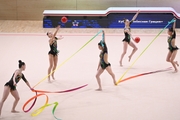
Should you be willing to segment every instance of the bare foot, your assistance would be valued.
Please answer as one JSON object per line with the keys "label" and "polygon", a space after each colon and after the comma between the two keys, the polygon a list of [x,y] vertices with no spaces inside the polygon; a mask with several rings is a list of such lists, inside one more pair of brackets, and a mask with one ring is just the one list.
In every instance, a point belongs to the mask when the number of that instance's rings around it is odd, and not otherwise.
{"label": "bare foot", "polygon": [[19,111],[13,110],[10,112],[15,113],[19,113]]}
{"label": "bare foot", "polygon": [[103,91],[101,90],[103,89],[100,88],[96,89],[96,91]]}
{"label": "bare foot", "polygon": [[121,60],[120,62],[119,62],[121,67],[123,67]]}
{"label": "bare foot", "polygon": [[177,68],[174,72],[175,73],[179,72],[178,71]]}
{"label": "bare foot", "polygon": [[176,61],[175,64],[179,67],[178,61]]}
{"label": "bare foot", "polygon": [[52,79],[55,80],[54,75],[52,75]]}
{"label": "bare foot", "polygon": [[129,58],[129,63],[130,61],[132,56],[127,57]]}
{"label": "bare foot", "polygon": [[48,82],[51,83],[50,77],[49,79],[48,77]]}
{"label": "bare foot", "polygon": [[114,80],[113,79],[114,85],[117,85],[116,81]]}

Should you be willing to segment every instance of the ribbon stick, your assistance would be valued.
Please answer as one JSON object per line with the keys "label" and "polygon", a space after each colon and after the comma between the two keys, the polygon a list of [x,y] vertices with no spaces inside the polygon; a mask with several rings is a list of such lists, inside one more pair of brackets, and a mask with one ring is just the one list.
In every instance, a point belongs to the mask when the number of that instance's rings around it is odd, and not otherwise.
{"label": "ribbon stick", "polygon": [[63,62],[54,70],[48,75],[45,77],[32,88],[34,88],[42,82],[47,79],[50,75],[56,71],[63,65],[67,62],[80,51],[87,45],[96,37],[103,31],[101,30],[87,42],[79,49],[73,54]]}

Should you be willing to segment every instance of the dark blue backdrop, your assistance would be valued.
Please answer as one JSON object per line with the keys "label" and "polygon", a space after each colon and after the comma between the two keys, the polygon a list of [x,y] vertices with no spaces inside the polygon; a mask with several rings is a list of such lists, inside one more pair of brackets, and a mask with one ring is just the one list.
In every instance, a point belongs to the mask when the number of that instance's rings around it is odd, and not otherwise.
{"label": "dark blue backdrop", "polygon": [[[124,28],[123,18],[127,18],[127,19],[131,20],[134,15],[134,12],[133,14],[129,13],[112,13],[107,16],[103,17],[103,16],[81,16],[67,16],[68,20],[65,24],[61,22],[61,17],[63,16],[45,16],[43,19],[43,27],[46,28],[53,28],[57,26],[58,25],[60,25],[65,28]],[[133,28],[164,28],[170,20],[174,18],[173,14],[169,13],[140,13],[137,18],[131,26]],[[180,20],[177,20],[177,24],[176,27],[179,28],[180,28]]]}

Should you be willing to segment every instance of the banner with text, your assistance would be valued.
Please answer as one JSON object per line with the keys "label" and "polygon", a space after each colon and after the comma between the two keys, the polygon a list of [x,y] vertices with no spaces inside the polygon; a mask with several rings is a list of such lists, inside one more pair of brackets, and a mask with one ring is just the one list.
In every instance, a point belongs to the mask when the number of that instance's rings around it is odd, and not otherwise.
{"label": "banner with text", "polygon": [[[132,18],[135,14],[129,13],[111,13],[107,16],[66,16],[68,20],[66,23],[62,23],[61,20],[62,16],[45,16],[43,19],[43,27],[46,28],[53,28],[57,26],[57,25],[61,25],[64,28],[124,28],[124,23],[123,19],[125,18],[131,20]],[[169,13],[140,13],[137,18],[133,23],[131,26],[131,28],[162,28],[173,18],[174,18],[173,14]],[[177,20],[177,24],[176,27],[179,28],[180,28],[180,20]]]}

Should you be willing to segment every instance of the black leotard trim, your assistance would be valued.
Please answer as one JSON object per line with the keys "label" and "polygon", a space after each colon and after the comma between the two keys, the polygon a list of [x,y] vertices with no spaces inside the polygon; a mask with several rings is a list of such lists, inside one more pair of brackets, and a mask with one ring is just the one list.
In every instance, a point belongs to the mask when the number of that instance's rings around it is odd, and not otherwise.
{"label": "black leotard trim", "polygon": [[[14,82],[13,81],[14,73],[12,77],[5,85],[5,86],[9,86],[11,90],[16,90],[16,86],[14,86]],[[23,73],[20,77],[20,75],[17,75],[15,79],[15,80],[17,84],[20,80],[22,78],[24,82],[28,82],[27,81]]]}

